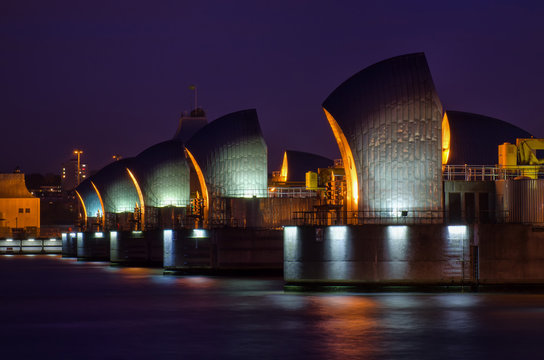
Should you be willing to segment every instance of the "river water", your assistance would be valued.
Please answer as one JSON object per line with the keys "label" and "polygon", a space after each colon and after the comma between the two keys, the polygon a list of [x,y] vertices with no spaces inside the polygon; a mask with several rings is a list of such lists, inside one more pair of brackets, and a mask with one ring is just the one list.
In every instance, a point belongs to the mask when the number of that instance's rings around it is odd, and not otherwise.
{"label": "river water", "polygon": [[329,294],[284,292],[282,278],[233,278],[194,276],[179,277],[162,275],[162,270],[157,269],[109,267],[109,263],[80,262],[55,256],[0,256],[0,359],[350,359],[544,359],[544,294],[486,293],[370,293]]}

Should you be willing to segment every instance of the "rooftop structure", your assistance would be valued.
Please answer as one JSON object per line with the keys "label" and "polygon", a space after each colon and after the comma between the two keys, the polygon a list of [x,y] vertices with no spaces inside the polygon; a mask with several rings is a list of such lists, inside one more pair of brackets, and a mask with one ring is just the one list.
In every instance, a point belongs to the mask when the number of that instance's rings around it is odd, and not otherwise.
{"label": "rooftop structure", "polygon": [[315,171],[319,168],[325,168],[333,166],[334,162],[330,159],[319,155],[300,151],[286,150],[284,153],[282,165],[279,175],[273,180],[284,182],[304,182],[307,171]]}
{"label": "rooftop structure", "polygon": [[441,177],[441,133],[442,107],[434,86],[424,53],[416,53],[388,59],[368,67],[342,83],[323,103],[323,108],[339,146],[346,173],[348,210],[369,212],[386,210],[396,214],[407,210],[430,211],[441,211],[442,186]]}
{"label": "rooftop structure", "polygon": [[497,147],[505,142],[516,143],[516,138],[529,138],[532,136],[528,132],[518,127],[498,119],[482,115],[464,112],[448,110],[444,115],[442,126],[443,158],[441,162],[445,165],[492,165],[498,163],[497,154]]}
{"label": "rooftop structure", "polygon": [[225,197],[266,197],[267,191],[267,149],[258,120],[256,109],[251,109],[232,113],[219,118],[210,123],[197,132],[187,143],[186,148],[191,159],[200,173],[209,191],[212,191]]}

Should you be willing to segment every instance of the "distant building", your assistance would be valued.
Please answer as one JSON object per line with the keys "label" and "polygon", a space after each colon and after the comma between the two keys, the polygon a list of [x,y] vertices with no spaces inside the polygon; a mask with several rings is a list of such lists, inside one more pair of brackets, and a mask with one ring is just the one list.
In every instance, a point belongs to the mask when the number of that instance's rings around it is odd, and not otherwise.
{"label": "distant building", "polygon": [[[61,184],[62,190],[66,192],[74,189],[78,184],[78,163],[77,156],[69,160],[63,164],[61,176]],[[87,164],[81,164],[81,169],[79,170],[80,176],[80,182],[84,180],[87,176]]]}
{"label": "distant building", "polygon": [[26,188],[24,174],[20,173],[12,174],[0,174],[0,236],[9,237],[19,234],[25,233],[29,236],[36,236],[39,234],[40,222],[40,199],[32,195]]}

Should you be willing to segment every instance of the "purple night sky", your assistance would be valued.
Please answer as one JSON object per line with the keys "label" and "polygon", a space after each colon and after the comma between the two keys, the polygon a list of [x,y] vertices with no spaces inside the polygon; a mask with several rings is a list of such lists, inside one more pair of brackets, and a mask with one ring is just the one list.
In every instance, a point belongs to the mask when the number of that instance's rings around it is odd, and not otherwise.
{"label": "purple night sky", "polygon": [[206,110],[210,121],[227,113],[248,108],[256,108],[269,151],[269,169],[279,168],[282,150],[289,149],[313,152],[333,158],[339,157],[336,144],[321,109],[321,103],[339,84],[358,71],[385,58],[412,52],[425,52],[444,109],[473,112],[505,120],[521,127],[539,137],[544,137],[544,121],[540,107],[544,97],[544,3],[533,1],[273,1],[73,1],[41,1],[3,0],[0,4],[1,76],[0,112],[3,136],[0,145],[0,172],[11,172],[18,164],[23,172],[60,172],[62,162],[68,159],[75,148],[84,149],[83,161],[92,169],[98,169],[110,162],[114,153],[132,157],[151,145],[171,138],[175,132],[180,112],[192,108],[193,99],[189,84],[197,84],[199,102]]}

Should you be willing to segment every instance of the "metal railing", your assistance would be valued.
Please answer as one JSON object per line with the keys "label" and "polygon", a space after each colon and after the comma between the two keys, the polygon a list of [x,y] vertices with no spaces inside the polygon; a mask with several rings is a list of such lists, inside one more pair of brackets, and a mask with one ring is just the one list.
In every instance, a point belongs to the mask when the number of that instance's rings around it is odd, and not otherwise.
{"label": "metal railing", "polygon": [[507,166],[485,165],[446,165],[443,170],[443,180],[479,181],[491,181],[511,179],[529,174],[538,178],[544,178],[544,168],[536,166]]}
{"label": "metal railing", "polygon": [[328,211],[324,210],[304,211],[297,211],[293,212],[292,225],[352,225],[375,224],[438,224],[444,222],[444,212],[440,210],[406,210],[402,211],[387,209],[383,210],[361,211]]}
{"label": "metal railing", "polygon": [[268,197],[271,198],[310,198],[317,197],[318,193],[313,190],[309,190],[304,187],[268,187]]}

